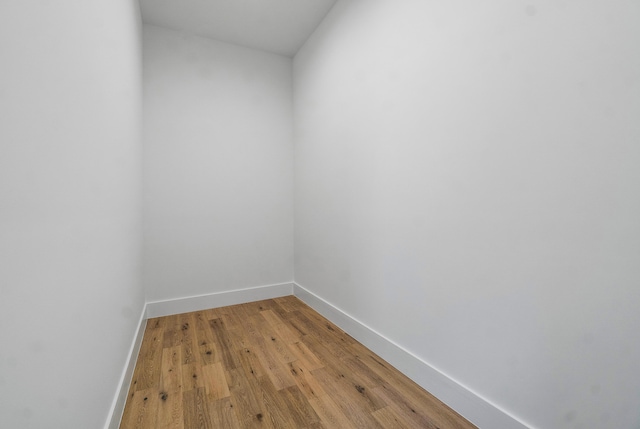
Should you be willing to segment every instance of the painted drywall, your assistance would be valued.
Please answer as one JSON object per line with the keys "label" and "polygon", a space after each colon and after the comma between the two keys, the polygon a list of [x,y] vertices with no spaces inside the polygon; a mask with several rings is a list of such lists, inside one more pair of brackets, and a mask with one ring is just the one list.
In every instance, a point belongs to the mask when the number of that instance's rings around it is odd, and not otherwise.
{"label": "painted drywall", "polygon": [[107,418],[143,307],[143,293],[140,279],[141,197],[141,26],[137,1],[129,0],[30,2],[7,0],[0,3],[0,428],[101,428]]}
{"label": "painted drywall", "polygon": [[143,94],[144,162],[143,171],[144,215],[143,275],[147,301],[172,299],[288,282],[293,279],[293,180],[291,59],[145,24],[143,34]]}
{"label": "painted drywall", "polygon": [[385,336],[531,427],[543,428],[640,427],[640,197],[640,3],[633,1],[427,2],[421,1],[341,0],[294,59],[295,173],[295,282]]}

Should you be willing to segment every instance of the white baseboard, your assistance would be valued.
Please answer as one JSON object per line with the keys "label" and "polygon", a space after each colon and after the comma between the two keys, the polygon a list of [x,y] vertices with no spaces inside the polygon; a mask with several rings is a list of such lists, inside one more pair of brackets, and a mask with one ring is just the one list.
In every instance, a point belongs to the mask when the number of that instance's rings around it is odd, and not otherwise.
{"label": "white baseboard", "polygon": [[134,338],[128,354],[124,370],[118,384],[117,393],[111,406],[104,429],[118,429],[123,413],[129,388],[131,382],[137,359],[142,342],[147,320],[146,309],[146,304],[142,311]]}
{"label": "white baseboard", "polygon": [[330,303],[294,282],[293,294],[326,318],[338,326],[358,341],[377,354],[421,386],[475,425],[482,429],[528,429],[526,425],[472,391],[465,387],[398,345]]}
{"label": "white baseboard", "polygon": [[279,284],[227,291],[203,295],[152,302],[148,302],[146,306],[147,310],[147,317],[151,318],[190,312],[260,300],[292,295],[293,293],[293,283],[284,283]]}

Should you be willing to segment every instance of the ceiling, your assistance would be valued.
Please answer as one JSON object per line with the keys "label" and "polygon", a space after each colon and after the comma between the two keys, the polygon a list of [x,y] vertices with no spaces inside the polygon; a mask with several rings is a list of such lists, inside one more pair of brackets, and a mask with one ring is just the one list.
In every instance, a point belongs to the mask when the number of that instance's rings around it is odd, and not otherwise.
{"label": "ceiling", "polygon": [[271,52],[292,57],[299,49],[319,24],[337,0],[140,0],[143,22],[188,32],[230,43]]}

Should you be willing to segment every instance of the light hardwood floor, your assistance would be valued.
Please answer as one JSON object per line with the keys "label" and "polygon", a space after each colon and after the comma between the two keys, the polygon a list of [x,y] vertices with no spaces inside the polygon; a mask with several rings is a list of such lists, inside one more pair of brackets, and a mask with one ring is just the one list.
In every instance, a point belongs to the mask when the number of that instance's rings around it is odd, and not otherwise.
{"label": "light hardwood floor", "polygon": [[295,297],[285,297],[148,320],[143,341],[130,388],[120,428],[177,428],[181,429],[238,428],[308,429],[389,428],[476,428],[387,363]]}

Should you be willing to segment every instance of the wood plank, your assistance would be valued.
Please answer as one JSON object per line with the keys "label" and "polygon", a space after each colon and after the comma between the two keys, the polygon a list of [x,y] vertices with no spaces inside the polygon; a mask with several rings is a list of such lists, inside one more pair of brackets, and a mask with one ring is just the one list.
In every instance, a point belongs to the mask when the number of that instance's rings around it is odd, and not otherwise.
{"label": "wood plank", "polygon": [[420,429],[420,427],[411,424],[396,414],[391,407],[387,406],[373,413],[374,418],[386,429],[402,429],[413,428]]}
{"label": "wood plank", "polygon": [[267,322],[271,327],[287,344],[292,344],[300,341],[300,335],[293,330],[287,326],[286,322],[276,313],[272,310],[268,310],[266,311],[261,311],[260,314]]}
{"label": "wood plank", "polygon": [[155,318],[152,318],[148,319],[146,325],[146,329],[152,330],[157,329],[164,329],[165,327],[166,322],[167,318],[165,317],[159,317]]}
{"label": "wood plank", "polygon": [[163,429],[184,429],[183,414],[182,379],[182,368],[181,363],[182,349],[179,345],[178,347],[164,348],[162,352],[162,360],[159,397],[157,427]]}
{"label": "wood plank", "polygon": [[255,317],[251,318],[256,322],[257,329],[264,339],[266,346],[274,356],[276,356],[282,363],[287,364],[297,359],[296,358],[289,348],[287,343],[282,338],[275,330],[272,326],[267,323],[264,323],[264,319],[261,317]]}
{"label": "wood plank", "polygon": [[337,330],[328,322],[324,324],[317,323],[310,319],[302,311],[295,311],[288,314],[289,321],[297,326],[301,327],[307,333],[306,338],[313,337],[329,351],[333,359],[345,356],[349,353],[346,346],[351,344],[351,340],[344,334]]}
{"label": "wood plank", "polygon": [[182,348],[178,346],[177,347],[165,348],[162,351],[161,375],[160,382],[160,390],[168,392],[178,391],[182,389],[182,373],[181,360]]}
{"label": "wood plank", "polygon": [[[385,389],[387,401],[394,402],[394,407],[398,406],[406,410],[417,409],[421,410],[424,414],[435,420],[443,427],[459,427],[460,422],[468,423],[458,414],[453,410],[448,407],[438,399],[411,380],[403,375],[396,369],[387,362],[367,349],[360,345],[361,348],[360,353],[354,358],[361,362],[372,371],[378,374],[383,381],[381,386]],[[474,427],[464,425],[461,427]],[[411,403],[407,406],[407,400]]]}
{"label": "wood plank", "polygon": [[289,364],[289,369],[298,387],[304,394],[309,399],[325,395],[326,393],[320,384],[308,368],[305,367],[303,362],[299,361],[296,361]]}
{"label": "wood plank", "polygon": [[162,353],[162,341],[164,333],[164,328],[148,328],[145,333],[139,354],[138,361],[141,363],[135,367],[132,379],[132,389],[139,390],[146,390],[153,387],[157,387],[160,380],[160,376]]}
{"label": "wood plank", "polygon": [[213,429],[214,427],[211,420],[210,413],[206,397],[206,393],[204,388],[196,388],[183,393],[184,425],[185,428]]}
{"label": "wood plank", "polygon": [[214,319],[209,321],[209,325],[214,333],[217,347],[221,352],[221,359],[224,365],[225,370],[228,370],[236,368],[236,363],[234,357],[234,348],[227,331],[225,322],[221,319]]}
{"label": "wood plank", "polygon": [[182,336],[179,323],[178,315],[166,316],[163,338],[163,343],[162,348],[168,348],[182,345],[181,344]]}
{"label": "wood plank", "polygon": [[275,387],[278,390],[295,385],[295,382],[286,366],[285,366],[278,360],[267,346],[264,340],[260,341],[256,340],[254,345],[253,352],[258,359],[264,371]]}
{"label": "wood plank", "polygon": [[212,402],[221,399],[226,398],[230,396],[229,388],[227,382],[224,370],[221,363],[217,361],[217,363],[202,366],[202,371],[203,381],[207,394],[208,401]]}
{"label": "wood plank", "polygon": [[181,365],[182,373],[182,379],[183,391],[187,391],[199,388],[204,388],[204,379],[202,375],[202,367],[199,363],[195,362],[191,362],[183,365]]}
{"label": "wood plank", "polygon": [[159,398],[158,407],[156,427],[162,429],[184,429],[184,423],[183,416],[184,412],[183,407],[183,397],[182,390],[178,389],[179,390],[162,391],[158,394]]}
{"label": "wood plank", "polygon": [[366,390],[362,391],[362,395],[358,389],[358,386],[343,382],[340,377],[337,378],[327,372],[326,368],[320,368],[312,372],[327,394],[334,399],[343,412],[349,419],[353,425],[359,428],[383,428],[371,414],[374,410],[381,409],[370,398],[363,394],[371,394]]}
{"label": "wood plank", "polygon": [[257,355],[256,355],[248,348],[239,351],[237,358],[239,362],[247,377],[253,378],[257,379],[263,376],[266,376],[266,372],[263,367]]}
{"label": "wood plank", "polygon": [[197,344],[196,331],[196,321],[194,315],[190,313],[179,315],[179,322],[181,335],[182,355],[182,363],[185,364],[199,361],[199,348]]}
{"label": "wood plank", "polygon": [[295,297],[283,297],[274,299],[152,319],[148,320],[120,428],[128,429],[257,428],[265,429],[406,428],[470,429],[475,427],[382,359]]}
{"label": "wood plank", "polygon": [[276,388],[268,377],[263,377],[260,381],[260,389],[265,409],[268,412],[265,418],[272,422],[274,427],[280,429],[295,429],[301,426],[297,426],[290,411],[287,407],[287,404]]}
{"label": "wood plank", "polygon": [[272,326],[276,326],[282,324],[284,324],[284,320],[274,311],[271,309],[267,309],[269,310],[264,310],[260,311],[260,315]]}
{"label": "wood plank", "polygon": [[303,428],[304,429],[329,429],[328,427],[322,424],[323,423],[319,421]]}
{"label": "wood plank", "polygon": [[459,415],[448,408],[439,405],[434,407],[433,403],[424,404],[423,402],[417,402],[411,398],[400,394],[396,389],[391,386],[382,386],[374,389],[375,393],[389,404],[389,405],[397,414],[417,427],[426,428],[444,428],[460,429],[469,427],[466,421],[462,420]]}
{"label": "wood plank", "polygon": [[217,344],[214,334],[209,325],[211,319],[203,312],[198,312],[194,314],[195,332],[195,336],[199,354],[199,361],[204,365],[209,365],[221,361],[222,357],[220,352],[216,344]]}
{"label": "wood plank", "polygon": [[215,428],[234,429],[240,429],[241,427],[238,420],[232,403],[230,397],[226,397],[210,403],[209,408],[211,415],[212,426]]}
{"label": "wood plank", "polygon": [[311,370],[323,367],[324,363],[310,350],[304,342],[300,341],[289,345],[289,348],[293,354],[297,358],[295,359],[307,368]]}
{"label": "wood plank", "polygon": [[261,391],[259,381],[253,378],[248,378],[242,369],[235,369],[226,372],[227,380],[231,395],[231,401],[239,423],[242,428],[274,428],[272,421],[268,418]]}
{"label": "wood plank", "polygon": [[158,417],[157,408],[159,398],[156,389],[136,390],[128,399],[128,406],[123,416],[120,427],[122,429],[155,429]]}
{"label": "wood plank", "polygon": [[309,403],[307,399],[297,386],[294,386],[283,389],[280,393],[286,403],[284,408],[289,412],[296,428],[304,427],[319,421],[319,417]]}
{"label": "wood plank", "polygon": [[328,428],[355,429],[356,427],[339,406],[327,395],[324,395],[309,399],[309,403],[314,409],[321,420]]}

